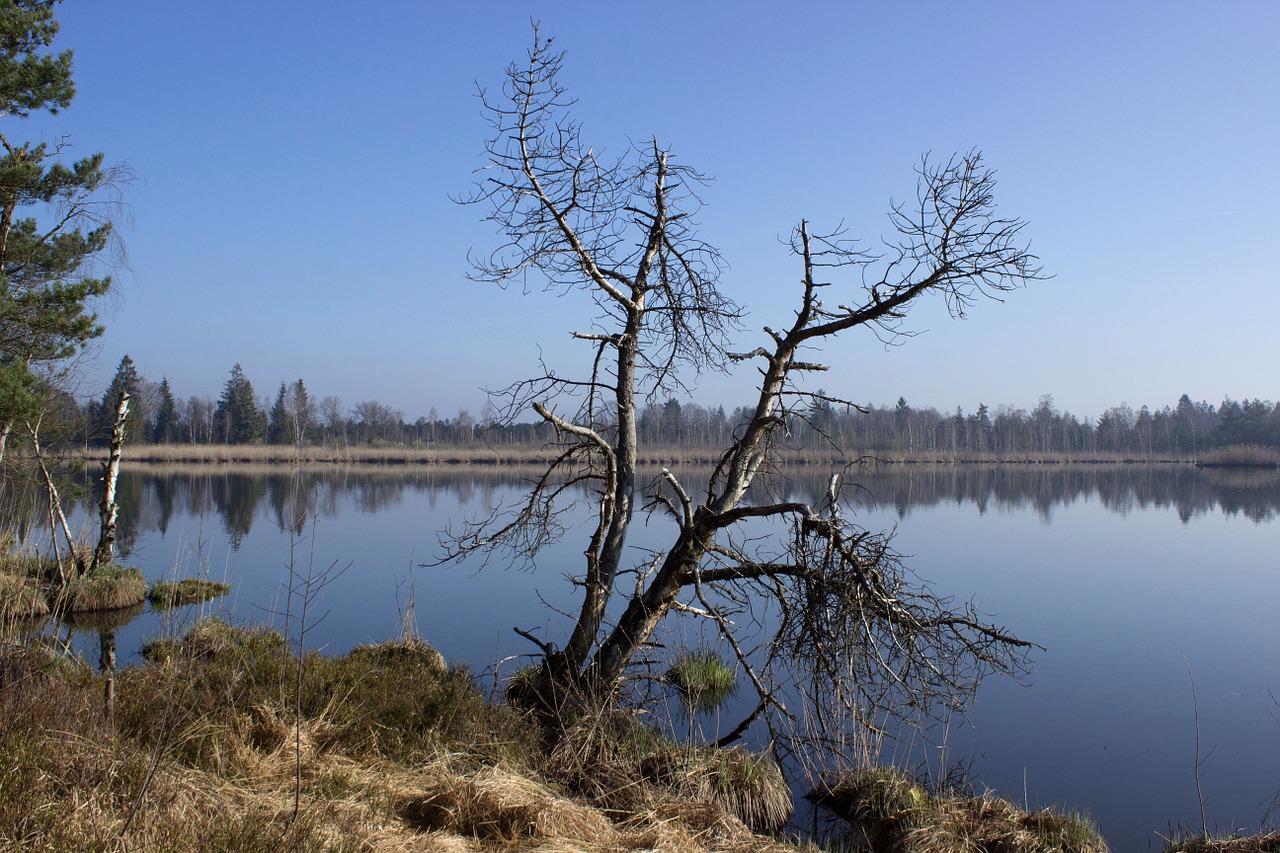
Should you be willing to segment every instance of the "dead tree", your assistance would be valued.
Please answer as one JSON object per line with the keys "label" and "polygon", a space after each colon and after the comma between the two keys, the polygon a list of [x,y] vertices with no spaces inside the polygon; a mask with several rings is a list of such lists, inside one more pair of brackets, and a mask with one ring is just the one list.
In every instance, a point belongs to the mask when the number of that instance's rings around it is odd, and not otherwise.
{"label": "dead tree", "polygon": [[[541,280],[548,291],[589,293],[597,311],[572,337],[592,348],[590,372],[571,378],[548,368],[495,394],[509,420],[532,410],[556,431],[552,460],[518,509],[476,521],[443,537],[446,561],[468,557],[535,562],[541,549],[564,533],[568,509],[586,491],[593,518],[581,568],[571,574],[582,601],[564,648],[520,630],[542,650],[544,687],[557,694],[602,699],[616,694],[665,619],[676,616],[709,620],[741,662],[761,701],[755,717],[790,716],[777,689],[778,672],[800,673],[799,687],[820,715],[843,709],[866,720],[883,713],[907,714],[949,705],[969,694],[985,672],[1020,672],[1029,644],[916,582],[890,548],[888,536],[861,529],[840,516],[840,478],[833,478],[830,496],[813,504],[747,495],[770,466],[775,442],[818,396],[800,384],[805,375],[827,368],[808,359],[828,338],[862,327],[892,337],[916,300],[940,297],[958,317],[980,296],[997,296],[1040,276],[1037,260],[1021,237],[1023,221],[996,216],[993,174],[974,151],[938,165],[926,157],[919,163],[916,198],[890,209],[895,235],[875,254],[836,234],[820,235],[802,220],[789,243],[803,270],[795,317],[779,329],[765,327],[763,345],[747,353],[731,353],[728,337],[742,318],[737,304],[720,290],[720,256],[693,231],[702,176],[674,159],[656,140],[611,159],[583,142],[558,76],[563,59],[536,31],[526,62],[509,66],[501,96],[480,93],[494,133],[486,145],[488,163],[467,202],[483,204],[505,241],[492,255],[473,260],[476,279],[502,284]],[[740,427],[706,480],[695,488],[665,470],[647,485],[638,508],[637,405],[680,389],[701,371],[726,370],[741,362],[757,363],[761,377],[751,419]],[[661,552],[628,550],[628,535],[638,509],[667,516],[672,524],[670,542]],[[745,646],[737,613],[753,611],[771,601],[776,631],[753,651]],[[844,295],[827,299],[833,273],[853,280]],[[759,525],[777,524],[779,536],[762,543]]]}

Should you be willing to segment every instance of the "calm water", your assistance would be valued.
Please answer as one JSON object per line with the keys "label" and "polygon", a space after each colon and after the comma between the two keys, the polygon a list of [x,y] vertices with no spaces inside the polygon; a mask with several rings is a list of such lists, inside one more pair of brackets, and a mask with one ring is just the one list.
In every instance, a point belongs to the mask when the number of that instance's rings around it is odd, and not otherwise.
{"label": "calm water", "polygon": [[[861,478],[866,490],[856,516],[868,528],[897,527],[896,546],[938,591],[975,600],[996,622],[1045,647],[1027,684],[988,680],[964,725],[953,726],[945,741],[948,759],[970,761],[977,787],[988,786],[1029,805],[1067,805],[1092,813],[1116,850],[1159,848],[1172,823],[1199,826],[1193,771],[1195,732],[1191,679],[1197,696],[1208,822],[1222,829],[1259,826],[1280,786],[1280,685],[1280,574],[1278,566],[1280,479],[1255,474],[1108,468],[1093,470],[1042,468],[901,469]],[[201,573],[233,583],[234,594],[208,608],[239,620],[281,623],[289,572],[328,577],[328,584],[309,606],[307,645],[340,654],[355,644],[395,637],[412,600],[419,631],[449,658],[490,674],[495,662],[531,651],[512,626],[562,639],[564,622],[538,600],[565,604],[571,595],[561,573],[579,567],[581,542],[575,539],[546,553],[536,572],[489,567],[421,568],[437,553],[437,531],[520,496],[520,476],[505,472],[453,474],[356,471],[288,475],[126,473],[122,478],[122,551],[152,579]],[[182,628],[146,613],[118,634],[122,660],[137,650],[144,636]],[[816,471],[783,487],[810,499],[825,490],[825,476]],[[651,528],[639,536],[661,540],[661,531]]]}

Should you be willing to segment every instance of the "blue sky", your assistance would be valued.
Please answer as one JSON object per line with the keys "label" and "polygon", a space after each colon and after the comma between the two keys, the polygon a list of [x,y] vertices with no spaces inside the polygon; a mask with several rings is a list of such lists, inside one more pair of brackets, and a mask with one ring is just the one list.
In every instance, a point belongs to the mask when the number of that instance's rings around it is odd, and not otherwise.
{"label": "blue sky", "polygon": [[[801,271],[779,243],[801,217],[875,241],[885,230],[888,201],[911,194],[918,157],[979,148],[998,173],[1001,211],[1028,219],[1027,233],[1052,278],[952,322],[939,305],[921,306],[907,322],[920,335],[889,351],[867,334],[828,348],[826,390],[858,401],[975,409],[979,402],[1030,408],[1047,392],[1068,412],[1095,417],[1111,404],[1172,404],[1184,390],[1197,399],[1277,398],[1280,304],[1275,255],[1280,195],[1280,5],[1272,3],[878,3],[671,2],[621,3],[70,0],[59,7],[59,47],[74,47],[78,96],[68,112],[8,129],[17,139],[67,136],[80,152],[99,150],[136,171],[118,296],[105,309],[108,330],[86,368],[85,393],[99,393],[126,352],[152,380],[167,375],[178,396],[218,396],[232,364],[240,361],[261,397],[301,376],[315,395],[384,402],[415,416],[481,410],[483,393],[525,374],[541,352],[557,366],[577,363],[567,332],[588,325],[582,300],[507,292],[467,281],[467,251],[492,249],[498,239],[479,211],[450,201],[469,188],[486,133],[475,84],[499,88],[504,66],[528,49],[532,16],[568,55],[564,77],[590,145],[609,152],[656,135],[679,159],[714,176],[700,217],[703,238],[720,247],[730,265],[723,284],[751,312],[739,343],[755,347],[763,325],[785,323]],[[694,400],[728,408],[747,402],[750,371],[740,377],[702,379]]]}

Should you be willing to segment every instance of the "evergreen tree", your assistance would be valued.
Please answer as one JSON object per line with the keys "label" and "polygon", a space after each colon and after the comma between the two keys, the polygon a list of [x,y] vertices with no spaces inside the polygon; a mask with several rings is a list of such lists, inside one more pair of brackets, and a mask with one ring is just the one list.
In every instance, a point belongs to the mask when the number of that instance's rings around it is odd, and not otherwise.
{"label": "evergreen tree", "polygon": [[291,396],[294,440],[297,445],[301,446],[306,439],[311,426],[315,418],[315,407],[310,398],[302,379],[300,377],[293,386]]}
{"label": "evergreen tree", "polygon": [[59,29],[53,14],[54,0],[0,0],[0,116],[6,123],[0,134],[0,421],[0,454],[14,422],[32,412],[42,397],[41,366],[67,358],[104,331],[89,304],[110,289],[111,277],[91,275],[89,261],[107,247],[111,238],[111,190],[118,187],[121,170],[104,168],[101,152],[67,164],[58,160],[64,145],[23,142],[8,138],[14,123],[40,110],[55,114],[69,105],[75,93],[70,49],[53,55],[47,51]]}
{"label": "evergreen tree", "polygon": [[[122,394],[127,392],[132,399],[136,401],[140,393],[141,385],[141,378],[130,356],[126,354],[122,357],[112,381],[108,386],[96,411],[97,417],[96,422],[93,426],[93,435],[96,443],[105,444],[109,441]],[[137,413],[138,409],[135,402],[131,406],[126,418],[126,438],[132,437],[134,429],[139,422]]]}
{"label": "evergreen tree", "polygon": [[167,444],[172,443],[176,440],[178,433],[178,423],[179,419],[176,402],[166,377],[162,379],[159,388],[159,401],[152,433],[152,441],[157,444]]}
{"label": "evergreen tree", "polygon": [[288,399],[289,392],[286,382],[281,382],[275,402],[269,414],[267,433],[267,443],[274,445],[290,443],[293,439],[292,418],[289,408]]}
{"label": "evergreen tree", "polygon": [[214,414],[214,440],[226,444],[244,444],[263,441],[263,420],[256,403],[253,388],[238,362],[233,367]]}

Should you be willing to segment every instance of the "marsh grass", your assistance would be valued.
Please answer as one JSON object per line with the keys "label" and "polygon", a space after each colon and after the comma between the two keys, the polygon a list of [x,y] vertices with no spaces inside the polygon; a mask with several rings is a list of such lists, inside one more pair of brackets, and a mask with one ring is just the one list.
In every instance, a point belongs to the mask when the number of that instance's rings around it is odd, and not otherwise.
{"label": "marsh grass", "polygon": [[229,584],[202,579],[189,578],[179,581],[157,581],[151,584],[147,592],[147,599],[155,609],[168,609],[208,601],[231,592],[231,588]]}
{"label": "marsh grass", "polygon": [[878,853],[948,853],[997,850],[1008,853],[1104,853],[1109,849],[1092,821],[1084,814],[1046,809],[1030,812],[990,793],[979,796],[948,792],[930,792],[899,769],[878,767],[842,775],[820,785],[807,796],[850,822],[855,831],[855,840]]}

